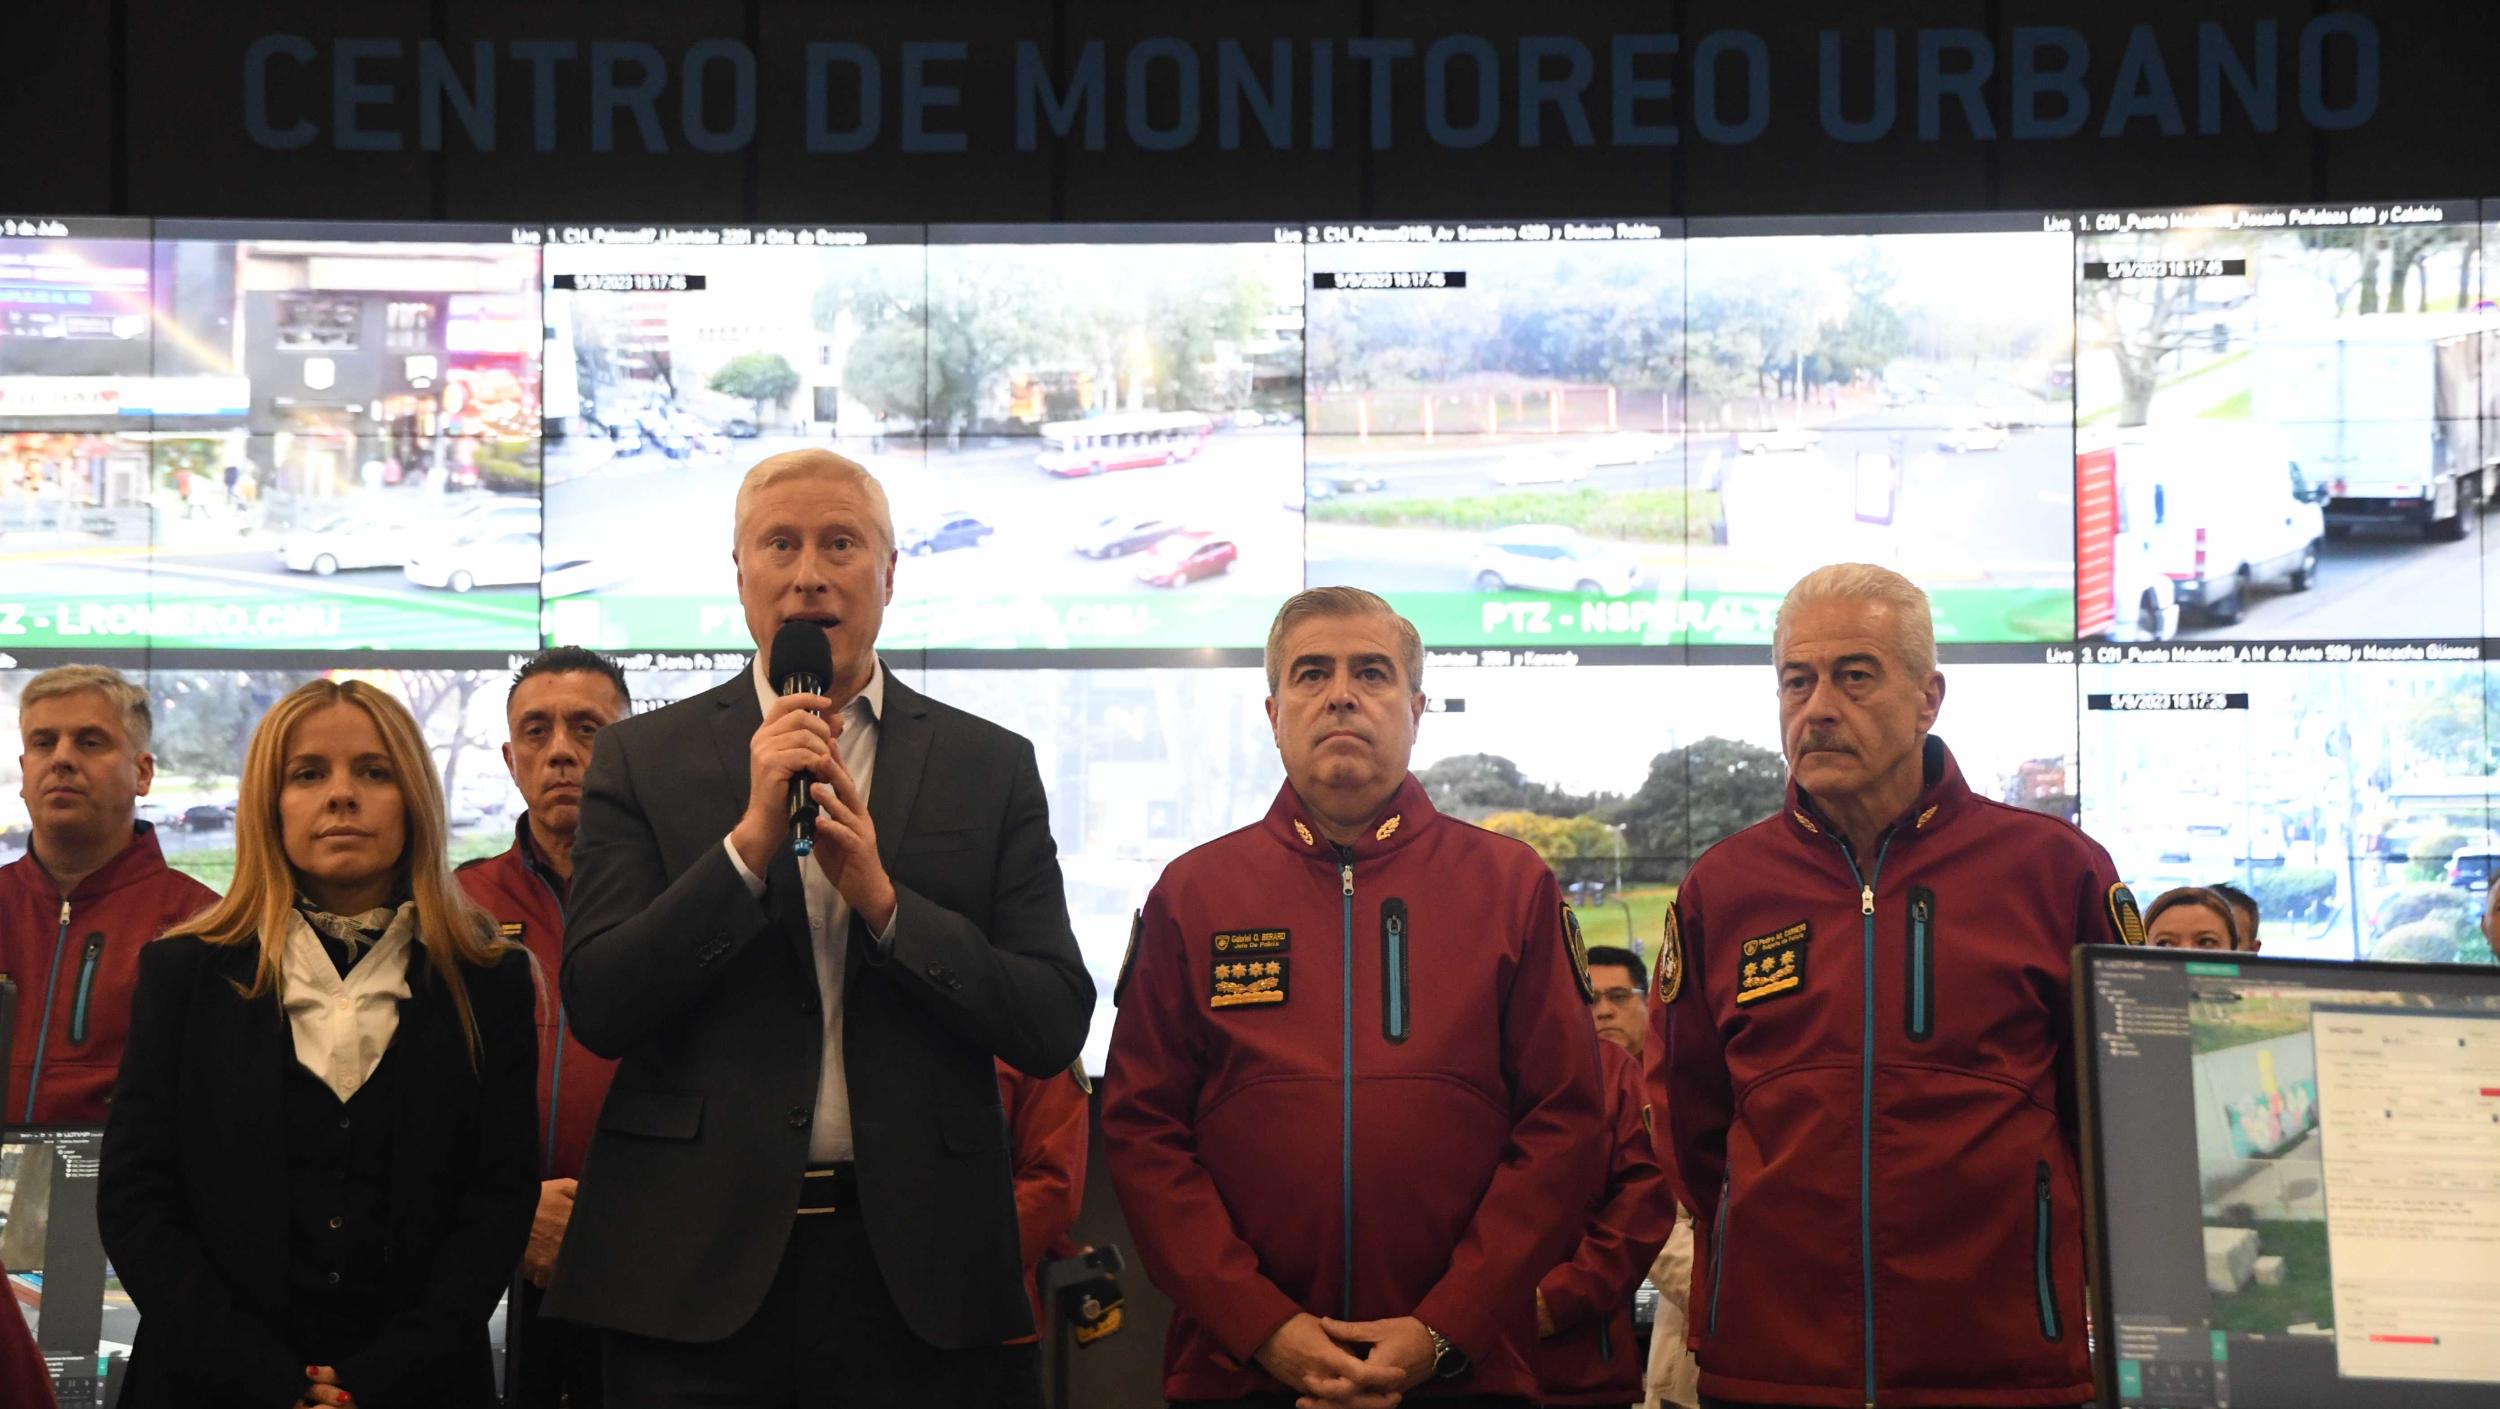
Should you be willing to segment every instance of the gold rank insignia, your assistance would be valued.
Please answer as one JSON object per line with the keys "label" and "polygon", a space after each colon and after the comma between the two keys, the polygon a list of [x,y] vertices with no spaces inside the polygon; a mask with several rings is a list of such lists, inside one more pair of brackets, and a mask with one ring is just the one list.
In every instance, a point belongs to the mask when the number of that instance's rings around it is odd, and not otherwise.
{"label": "gold rank insignia", "polygon": [[1809,832],[1819,834],[1821,829],[1801,811],[1792,809],[1792,816],[1798,824],[1806,828]]}
{"label": "gold rank insignia", "polygon": [[505,941],[518,943],[524,939],[525,922],[514,921],[499,923],[499,938]]}
{"label": "gold rank insignia", "polygon": [[1930,806],[1919,814],[1914,823],[1914,830],[1923,829],[1927,822],[1932,819],[1939,809],[1940,804]]}
{"label": "gold rank insignia", "polygon": [[1397,831],[1402,822],[1402,814],[1389,816],[1378,828],[1375,833],[1375,841],[1386,841]]}
{"label": "gold rank insignia", "polygon": [[1804,982],[1810,930],[1807,922],[1800,921],[1772,933],[1746,940],[1740,949],[1744,962],[1734,1000],[1741,1007],[1798,990]]}
{"label": "gold rank insignia", "polygon": [[1292,822],[1294,830],[1304,845],[1309,846],[1316,846],[1315,838],[1310,830],[1301,819],[1297,818]]}
{"label": "gold rank insignia", "polygon": [[1289,993],[1289,958],[1235,961],[1217,960],[1211,965],[1210,1008],[1221,1009],[1238,1007],[1280,1005],[1287,1001]]}
{"label": "gold rank insignia", "polygon": [[2146,931],[2141,912],[2129,887],[2122,883],[2111,885],[2107,893],[2107,906],[2116,935],[2122,944],[2141,946],[2146,943]]}
{"label": "gold rank insignia", "polygon": [[1595,1003],[1595,992],[1584,941],[1578,919],[1567,901],[1560,906],[1560,920],[1575,983],[1585,1006]]}
{"label": "gold rank insignia", "polygon": [[1653,996],[1660,1005],[1673,1003],[1680,994],[1685,973],[1684,942],[1675,908],[1671,902],[1664,912],[1661,945],[1655,960],[1653,976]]}

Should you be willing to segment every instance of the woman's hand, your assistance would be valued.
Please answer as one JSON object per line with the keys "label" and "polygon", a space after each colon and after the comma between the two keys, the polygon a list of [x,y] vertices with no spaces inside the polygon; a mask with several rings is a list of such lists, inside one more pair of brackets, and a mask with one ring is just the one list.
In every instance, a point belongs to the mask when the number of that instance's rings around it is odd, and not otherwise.
{"label": "woman's hand", "polygon": [[353,1395],[338,1386],[335,1368],[328,1366],[308,1366],[305,1371],[309,1384],[307,1391],[297,1402],[293,1409],[310,1409],[314,1406],[327,1406],[331,1405],[352,1406],[354,1402]]}

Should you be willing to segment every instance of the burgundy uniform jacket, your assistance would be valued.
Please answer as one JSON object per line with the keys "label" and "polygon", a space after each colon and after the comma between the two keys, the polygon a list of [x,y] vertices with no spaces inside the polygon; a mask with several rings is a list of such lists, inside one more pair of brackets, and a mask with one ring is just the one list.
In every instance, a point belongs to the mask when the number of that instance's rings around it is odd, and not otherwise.
{"label": "burgundy uniform jacket", "polygon": [[1037,1330],[1045,1324],[1036,1276],[1039,1265],[1067,1237],[1081,1210],[1088,1154],[1089,1096],[1071,1073],[1061,1072],[1044,1079],[1028,1076],[1000,1060],[996,1064],[1002,1109],[1006,1119],[1013,1160],[1013,1184],[1024,1275]]}
{"label": "burgundy uniform jacket", "polygon": [[1633,1295],[1675,1226],[1676,1205],[1655,1148],[1642,1062],[1611,1042],[1599,1042],[1610,1164],[1604,1189],[1590,1209],[1581,1238],[1567,1260],[1546,1273],[1537,1288],[1557,1333],[1538,1341],[1534,1358],[1539,1403],[1550,1405],[1624,1405],[1642,1399],[1646,1354],[1632,1318]]}
{"label": "burgundy uniform jacket", "polygon": [[524,945],[535,960],[539,987],[537,1096],[540,1112],[541,1179],[578,1178],[617,1063],[590,1052],[569,1030],[557,985],[564,944],[564,879],[543,864],[529,838],[527,815],[522,816],[514,847],[494,856],[463,864],[455,873],[465,892],[496,920],[502,939]]}
{"label": "burgundy uniform jacket", "polygon": [[1164,1360],[1168,1398],[1225,1399],[1278,1388],[1254,1360],[1255,1350],[1297,1311],[1361,1321],[1414,1315],[1472,1360],[1466,1377],[1429,1383],[1413,1393],[1532,1396],[1533,1288],[1582,1233],[1581,1219],[1605,1171],[1596,1043],[1553,875],[1529,847],[1436,813],[1410,774],[1374,829],[1346,848],[1332,844],[1286,786],[1263,821],[1193,850],[1166,868],[1143,908],[1121,988],[1104,1095],[1105,1156],[1146,1270],[1177,1305]]}
{"label": "burgundy uniform jacket", "polygon": [[31,852],[0,869],[0,971],[18,984],[18,1007],[6,1106],[0,1110],[0,1124],[100,1125],[122,1060],[141,947],[217,900],[217,895],[199,882],[167,867],[152,826],[138,822],[131,845],[64,896]]}
{"label": "burgundy uniform jacket", "polygon": [[1670,1155],[1701,1232],[1690,1309],[1703,1392],[1736,1400],[1817,1406],[2073,1405],[2093,1397],[2082,1319],[2084,1254],[2071,1082],[2068,989],[2072,946],[2121,939],[2117,914],[2134,910],[2103,849],[2067,822],[1975,796],[1940,739],[1925,740],[1925,789],[1866,856],[1854,856],[1811,797],[1791,783],[1785,808],[1705,852],[1680,888],[1656,976],[1654,1098],[1671,1131]]}

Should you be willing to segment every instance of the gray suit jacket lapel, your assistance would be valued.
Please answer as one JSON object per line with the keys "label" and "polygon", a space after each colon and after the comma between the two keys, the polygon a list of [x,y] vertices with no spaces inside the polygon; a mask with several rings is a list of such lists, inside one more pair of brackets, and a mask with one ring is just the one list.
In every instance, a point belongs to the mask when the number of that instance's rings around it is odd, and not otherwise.
{"label": "gray suit jacket lapel", "polygon": [[[890,876],[894,873],[896,847],[912,812],[932,744],[934,729],[926,698],[898,681],[888,670],[885,685],[885,710],[879,721],[875,770],[870,784],[869,814],[876,833],[880,860]],[[848,946],[846,976],[856,976],[863,959],[863,943]]]}
{"label": "gray suit jacket lapel", "polygon": [[[726,788],[741,811],[747,803],[751,739],[762,722],[762,707],[756,695],[751,665],[707,693],[716,707],[712,723],[712,739]],[[814,956],[806,917],[803,880],[788,844],[777,845],[765,873],[767,910],[803,974],[814,975]]]}

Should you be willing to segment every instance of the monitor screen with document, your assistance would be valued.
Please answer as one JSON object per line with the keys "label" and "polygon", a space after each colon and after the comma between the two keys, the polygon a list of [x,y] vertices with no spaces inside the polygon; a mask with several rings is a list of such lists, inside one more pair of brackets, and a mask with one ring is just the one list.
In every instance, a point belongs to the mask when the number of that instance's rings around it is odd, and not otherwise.
{"label": "monitor screen with document", "polygon": [[2500,973],[2466,966],[2320,962],[2201,951],[2092,947],[2079,950],[2075,984],[2100,1402],[2115,1409],[2462,1409],[2500,1402]]}

